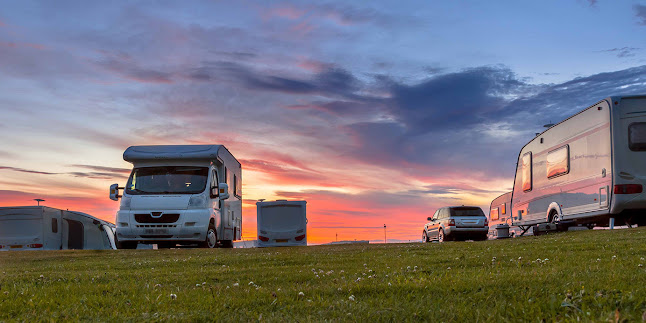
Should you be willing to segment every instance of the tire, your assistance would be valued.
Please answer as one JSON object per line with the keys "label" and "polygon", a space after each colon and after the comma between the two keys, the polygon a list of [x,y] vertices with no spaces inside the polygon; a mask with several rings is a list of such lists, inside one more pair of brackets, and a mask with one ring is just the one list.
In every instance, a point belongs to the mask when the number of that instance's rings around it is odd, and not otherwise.
{"label": "tire", "polygon": [[131,242],[133,241],[128,241],[120,242],[122,241],[117,241],[116,243],[117,249],[136,249],[137,247],[138,242],[137,241]]}
{"label": "tire", "polygon": [[444,231],[442,228],[440,228],[438,233],[438,237],[437,241],[441,243],[445,241],[446,239]]}
{"label": "tire", "polygon": [[233,241],[231,240],[222,240],[223,241],[220,241],[222,249],[223,248],[233,248]]}
{"label": "tire", "polygon": [[208,228],[205,240],[203,242],[199,243],[199,247],[202,248],[216,248],[217,246],[217,234],[216,229],[212,222],[211,222]]}
{"label": "tire", "polygon": [[422,238],[422,242],[425,243],[430,242],[430,240],[427,235],[426,231],[423,231]]}

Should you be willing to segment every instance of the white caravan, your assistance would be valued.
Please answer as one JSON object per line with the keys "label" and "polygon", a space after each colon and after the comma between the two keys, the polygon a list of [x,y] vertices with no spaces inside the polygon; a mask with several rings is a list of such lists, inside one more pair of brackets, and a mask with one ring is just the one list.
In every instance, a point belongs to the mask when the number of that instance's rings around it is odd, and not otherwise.
{"label": "white caravan", "polygon": [[294,246],[307,246],[307,229],[306,206],[306,201],[298,201],[276,200],[278,201],[257,202],[257,228],[258,238],[257,243],[259,247]]}
{"label": "white caravan", "polygon": [[488,237],[494,240],[497,236],[497,232],[496,227],[499,225],[511,225],[511,200],[512,192],[508,192],[499,196],[493,200],[490,206],[489,219],[489,230]]}
{"label": "white caravan", "polygon": [[[127,249],[136,248],[138,243],[157,244],[159,248],[175,247],[178,243],[183,245],[196,244],[205,248],[213,248],[219,245],[229,248],[233,247],[233,241],[241,239],[242,223],[242,204],[241,165],[231,153],[222,145],[161,145],[159,146],[131,146],[124,153],[123,158],[134,166],[125,188],[120,188],[116,183],[110,187],[110,198],[114,200],[121,198],[120,208],[116,217],[116,234],[118,247]],[[123,196],[119,195],[119,189],[123,189]]]}
{"label": "white caravan", "polygon": [[587,225],[607,225],[610,218],[614,218],[620,223],[646,225],[646,194],[643,190],[646,180],[646,96],[616,96],[602,100],[539,134],[522,148],[518,157],[512,199],[512,225],[520,226],[524,231],[535,224],[569,222]]}
{"label": "white caravan", "polygon": [[22,206],[18,207],[0,207],[0,250],[50,250],[73,249],[116,249],[114,238],[114,225],[108,222],[80,212],[62,210],[43,206]]}

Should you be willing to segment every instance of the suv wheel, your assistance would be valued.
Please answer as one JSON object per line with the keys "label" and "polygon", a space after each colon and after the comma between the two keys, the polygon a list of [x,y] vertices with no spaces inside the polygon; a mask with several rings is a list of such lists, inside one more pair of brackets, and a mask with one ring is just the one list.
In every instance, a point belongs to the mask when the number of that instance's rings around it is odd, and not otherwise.
{"label": "suv wheel", "polygon": [[445,234],[443,230],[443,229],[440,228],[438,234],[438,242],[444,242],[445,240]]}
{"label": "suv wheel", "polygon": [[429,241],[426,231],[423,231],[422,238],[422,242],[424,243],[429,242]]}

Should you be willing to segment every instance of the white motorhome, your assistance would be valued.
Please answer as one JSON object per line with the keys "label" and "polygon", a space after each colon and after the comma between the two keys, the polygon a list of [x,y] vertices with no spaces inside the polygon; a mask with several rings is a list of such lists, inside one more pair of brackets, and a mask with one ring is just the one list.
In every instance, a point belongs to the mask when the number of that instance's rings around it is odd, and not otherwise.
{"label": "white motorhome", "polygon": [[[196,244],[207,249],[219,246],[233,248],[233,241],[241,239],[242,223],[242,208],[241,165],[231,153],[222,145],[160,145],[158,146],[131,146],[124,152],[123,159],[133,164],[133,169],[125,187],[121,188],[116,183],[110,187],[110,198],[114,200],[121,198],[120,208],[116,217],[116,233],[118,248],[135,249],[138,243],[157,244],[159,248],[175,247],[178,243],[183,245]],[[118,195],[122,189],[123,195]]]}
{"label": "white motorhome", "polygon": [[307,246],[307,230],[306,201],[296,201],[278,200],[276,201],[265,201],[257,202],[257,230],[258,238],[257,243],[258,247],[297,246]]}
{"label": "white motorhome", "polygon": [[646,96],[616,96],[602,100],[539,134],[524,146],[518,156],[512,199],[512,223],[526,230],[533,225],[545,223],[556,223],[569,221],[590,226],[608,224],[610,218],[614,218],[619,223],[637,224],[642,225],[646,223],[646,193],[642,190],[646,180]]}
{"label": "white motorhome", "polygon": [[116,249],[114,237],[114,225],[108,222],[84,213],[64,210],[42,206],[20,206],[16,207],[0,207],[0,250],[50,250],[73,249]]}

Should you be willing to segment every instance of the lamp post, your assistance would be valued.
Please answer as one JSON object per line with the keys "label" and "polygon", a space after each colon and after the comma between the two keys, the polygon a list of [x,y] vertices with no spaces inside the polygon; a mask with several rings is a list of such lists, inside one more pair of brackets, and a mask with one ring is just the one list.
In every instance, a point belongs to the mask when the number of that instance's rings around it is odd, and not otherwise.
{"label": "lamp post", "polygon": [[384,243],[387,243],[386,228],[386,224],[384,224]]}

